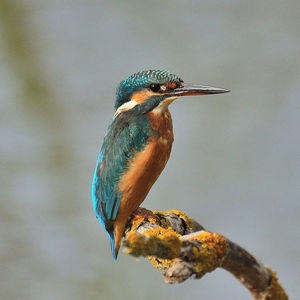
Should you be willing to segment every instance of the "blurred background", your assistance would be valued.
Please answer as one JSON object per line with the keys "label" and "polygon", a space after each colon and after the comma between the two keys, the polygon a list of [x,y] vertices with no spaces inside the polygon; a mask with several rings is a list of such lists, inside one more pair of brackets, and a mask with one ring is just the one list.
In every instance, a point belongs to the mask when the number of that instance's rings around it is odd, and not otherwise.
{"label": "blurred background", "polygon": [[164,210],[175,208],[184,211],[208,229],[221,233],[243,246],[276,271],[281,282],[292,299],[300,299],[299,276],[300,260],[299,256],[300,138],[299,134],[300,62],[300,4],[299,0],[207,1],[174,1],[19,0],[0,0],[0,154],[1,158],[0,181],[0,299],[165,299],[251,299],[246,289],[228,273],[219,269],[200,280],[191,280],[179,285],[166,285],[160,274],[145,258],[138,261],[121,253],[116,264],[112,259],[108,238],[94,216],[90,194],[93,172],[104,134],[112,118],[116,87],[120,81],[136,71],[153,68],[169,70],[187,81],[231,89],[231,93],[222,95],[181,98],[170,107],[173,116],[175,139],[172,155],[167,167],[143,204],[147,209]]}

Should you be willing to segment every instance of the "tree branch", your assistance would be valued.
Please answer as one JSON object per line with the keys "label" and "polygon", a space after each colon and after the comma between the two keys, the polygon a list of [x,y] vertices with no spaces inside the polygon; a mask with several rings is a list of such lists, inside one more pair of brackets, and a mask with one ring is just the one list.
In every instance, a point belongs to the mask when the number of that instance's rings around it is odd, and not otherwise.
{"label": "tree branch", "polygon": [[142,208],[139,208],[128,221],[126,228],[124,242],[125,252],[136,257],[141,256],[147,257],[152,263],[154,267],[163,269],[162,274],[166,283],[179,283],[184,281],[189,278],[199,279],[207,273],[212,271],[219,267],[228,271],[238,279],[249,291],[255,300],[276,300],[289,299],[282,287],[279,283],[275,273],[267,266],[265,266],[251,254],[241,247],[218,233],[212,233],[207,231],[199,224],[195,221],[189,218],[183,213],[176,210],[172,210],[165,212],[150,211]]}

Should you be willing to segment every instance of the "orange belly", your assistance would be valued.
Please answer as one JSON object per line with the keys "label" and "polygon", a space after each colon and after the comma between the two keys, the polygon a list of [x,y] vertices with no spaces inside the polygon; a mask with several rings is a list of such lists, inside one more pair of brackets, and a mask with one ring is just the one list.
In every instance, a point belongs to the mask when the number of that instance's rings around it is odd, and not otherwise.
{"label": "orange belly", "polygon": [[139,206],[145,199],[152,186],[159,176],[164,168],[169,158],[172,146],[173,140],[172,118],[168,110],[158,115],[152,112],[148,113],[150,121],[151,127],[157,134],[151,139],[142,152],[137,152],[133,159],[129,162],[129,166],[126,173],[119,182],[118,188],[122,195],[116,219],[114,223],[115,239],[115,245],[116,251],[118,251],[123,234],[127,219]]}

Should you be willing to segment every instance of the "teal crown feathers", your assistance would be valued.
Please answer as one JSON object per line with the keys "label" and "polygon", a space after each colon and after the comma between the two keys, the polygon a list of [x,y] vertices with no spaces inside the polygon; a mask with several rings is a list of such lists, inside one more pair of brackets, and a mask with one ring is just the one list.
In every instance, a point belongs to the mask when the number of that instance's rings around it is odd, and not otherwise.
{"label": "teal crown feathers", "polygon": [[131,94],[135,91],[141,90],[149,87],[150,84],[157,84],[174,83],[172,82],[179,83],[184,81],[177,76],[167,71],[157,70],[145,70],[143,71],[137,72],[121,82],[118,87],[116,92],[116,96],[115,109],[117,110],[121,105],[130,100]]}

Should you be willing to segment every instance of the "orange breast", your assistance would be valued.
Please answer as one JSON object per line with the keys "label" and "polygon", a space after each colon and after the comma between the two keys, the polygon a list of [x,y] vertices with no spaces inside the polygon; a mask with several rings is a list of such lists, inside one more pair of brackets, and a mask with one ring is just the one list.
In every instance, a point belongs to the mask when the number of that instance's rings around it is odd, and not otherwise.
{"label": "orange breast", "polygon": [[171,115],[168,110],[160,114],[156,114],[152,112],[148,113],[152,129],[157,133],[149,142],[142,152],[137,152],[133,159],[129,163],[129,168],[119,183],[118,187],[122,195],[118,212],[114,225],[116,237],[117,241],[123,233],[124,227],[128,217],[136,210],[143,201],[147,195],[152,186],[159,176],[164,168],[169,158],[173,141],[173,132]]}
{"label": "orange breast", "polygon": [[164,168],[169,158],[173,141],[173,137],[172,120],[169,111],[167,111],[159,115],[155,115],[152,112],[148,113],[152,129],[158,133],[151,139],[142,152],[137,152],[136,154],[129,164],[128,170],[121,180],[118,186],[122,194],[122,198],[119,211],[125,209],[130,215],[142,202],[144,200],[150,189]]}

